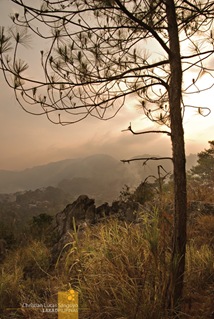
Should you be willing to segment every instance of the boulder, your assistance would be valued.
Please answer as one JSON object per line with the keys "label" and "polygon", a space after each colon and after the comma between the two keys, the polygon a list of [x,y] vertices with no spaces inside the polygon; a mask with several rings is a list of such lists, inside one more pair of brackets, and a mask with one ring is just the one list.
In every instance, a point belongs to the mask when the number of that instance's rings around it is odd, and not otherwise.
{"label": "boulder", "polygon": [[69,231],[73,231],[74,227],[79,228],[80,224],[84,222],[89,223],[91,223],[90,224],[95,222],[95,209],[96,211],[94,199],[90,199],[85,195],[81,195],[72,204],[67,205],[65,209],[61,212],[59,212],[56,216],[56,229],[58,234],[60,238],[64,235]]}

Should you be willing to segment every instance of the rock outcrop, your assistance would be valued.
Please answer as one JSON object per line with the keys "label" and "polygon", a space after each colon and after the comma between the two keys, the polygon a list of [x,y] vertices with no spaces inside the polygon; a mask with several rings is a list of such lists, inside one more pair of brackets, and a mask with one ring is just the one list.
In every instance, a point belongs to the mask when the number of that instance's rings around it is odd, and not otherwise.
{"label": "rock outcrop", "polygon": [[74,226],[78,228],[82,223],[87,223],[91,224],[95,222],[95,217],[96,209],[94,199],[89,199],[87,195],[82,195],[78,197],[78,199],[71,204],[67,205],[65,209],[61,212],[59,212],[56,216],[56,224],[57,232],[60,238],[66,234],[68,232],[74,230]]}
{"label": "rock outcrop", "polygon": [[[110,206],[107,202],[97,207],[96,207],[94,199],[89,198],[87,195],[81,195],[71,204],[67,205],[65,209],[56,215],[56,226],[55,230],[58,238],[57,243],[53,248],[53,255],[58,257],[59,254],[65,245],[70,242],[72,237],[71,235],[76,228],[79,234],[89,225],[95,224],[103,221],[107,218],[112,217],[118,218],[120,220],[124,220],[128,222],[139,222],[139,213],[146,210],[151,208],[145,206],[143,207],[138,203],[130,200],[124,201],[114,201]],[[202,214],[214,214],[214,205],[197,201],[189,203],[188,212],[189,220],[199,213]],[[171,214],[172,212],[172,208],[171,205],[168,209]]]}
{"label": "rock outcrop", "polygon": [[100,206],[96,207],[94,199],[89,198],[87,195],[81,195],[71,204],[67,205],[65,209],[56,215],[56,231],[58,239],[57,244],[53,247],[53,252],[56,256],[71,239],[70,233],[72,233],[75,228],[81,230],[85,228],[88,225],[94,224],[102,221],[106,218],[113,216],[118,219],[133,222],[137,220],[138,213],[140,210],[140,204],[130,201],[117,201],[113,202],[111,206],[107,203],[105,203]]}

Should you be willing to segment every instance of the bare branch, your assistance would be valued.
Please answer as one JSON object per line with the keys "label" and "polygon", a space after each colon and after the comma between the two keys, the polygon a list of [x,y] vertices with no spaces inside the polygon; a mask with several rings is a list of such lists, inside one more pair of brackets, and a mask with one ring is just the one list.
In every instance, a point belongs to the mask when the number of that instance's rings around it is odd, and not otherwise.
{"label": "bare branch", "polygon": [[122,131],[122,132],[129,131],[133,134],[136,135],[140,135],[153,133],[157,133],[168,134],[166,135],[171,136],[171,133],[168,131],[160,130],[156,131],[156,130],[143,131],[137,132],[133,131],[132,127],[131,126],[131,122],[129,126],[127,129],[123,130]]}
{"label": "bare branch", "polygon": [[129,163],[135,161],[144,161],[143,164],[144,165],[146,165],[147,162],[153,160],[151,161],[167,160],[171,160],[172,162],[173,158],[171,157],[139,157],[137,158],[133,158],[125,160],[121,160],[122,163]]}

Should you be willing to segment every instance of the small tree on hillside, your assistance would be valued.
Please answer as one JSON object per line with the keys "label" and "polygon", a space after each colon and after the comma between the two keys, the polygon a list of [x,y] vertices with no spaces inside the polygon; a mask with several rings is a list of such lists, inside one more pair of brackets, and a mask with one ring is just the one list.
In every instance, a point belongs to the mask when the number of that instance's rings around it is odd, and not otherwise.
{"label": "small tree on hillside", "polygon": [[191,200],[213,202],[214,177],[214,141],[209,141],[210,147],[198,153],[198,157],[197,164],[191,168],[191,169],[188,173],[188,195]]}
{"label": "small tree on hillside", "polygon": [[[203,0],[156,0],[152,1],[130,0],[64,0],[43,0],[40,7],[37,1],[30,6],[27,0],[10,0],[23,9],[23,18],[17,12],[12,18],[13,22],[21,28],[12,28],[7,35],[2,27],[0,34],[0,47],[1,65],[6,81],[14,90],[17,101],[30,114],[46,115],[53,123],[65,125],[80,121],[90,116],[102,119],[110,119],[116,115],[122,107],[132,99],[140,106],[146,117],[156,124],[167,127],[163,129],[140,133],[163,133],[171,138],[174,182],[174,238],[172,258],[172,267],[169,286],[170,306],[175,308],[182,295],[185,260],[186,234],[186,182],[184,136],[182,120],[186,106],[196,108],[199,114],[206,116],[210,111],[201,105],[190,105],[186,96],[211,88],[214,84],[212,67],[209,59],[213,52],[213,33],[212,28],[214,9],[214,1]],[[43,47],[49,46],[48,50],[41,49],[40,53],[42,74],[37,78],[29,77],[28,64],[20,59],[19,47],[26,44],[29,38],[27,30],[29,30],[45,41]],[[8,55],[8,50],[13,50],[13,57]],[[136,135],[130,125],[129,130]],[[149,46],[155,49],[149,50]]]}
{"label": "small tree on hillside", "polygon": [[191,171],[192,176],[198,179],[202,182],[214,183],[214,141],[209,141],[210,147],[209,149],[206,149],[198,154],[198,156],[197,165],[192,168]]}

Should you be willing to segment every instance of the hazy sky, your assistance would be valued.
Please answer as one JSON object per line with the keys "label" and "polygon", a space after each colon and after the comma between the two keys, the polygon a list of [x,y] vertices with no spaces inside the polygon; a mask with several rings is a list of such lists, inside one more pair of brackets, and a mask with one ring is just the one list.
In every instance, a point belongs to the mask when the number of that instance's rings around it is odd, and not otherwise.
{"label": "hazy sky", "polygon": [[[131,106],[123,109],[113,120],[107,121],[101,121],[94,119],[87,119],[80,123],[64,127],[51,124],[45,117],[33,116],[28,114],[23,111],[15,100],[13,92],[5,83],[1,73],[0,75],[0,169],[21,169],[53,161],[69,158],[91,155],[97,153],[105,153],[114,156],[119,159],[129,158],[141,154],[157,154],[165,156],[170,155],[171,149],[169,138],[165,136],[148,135],[134,136],[129,132],[122,133],[121,130],[126,129],[131,121],[133,124],[133,129],[147,129],[151,124],[148,119],[144,119],[143,112]],[[205,118],[198,115],[196,110],[189,112],[184,121],[186,142],[186,153],[196,153],[208,147],[208,140],[214,139],[214,109],[213,101],[214,95],[214,90],[208,94],[206,93],[200,97],[202,105],[213,108],[213,111],[210,116]],[[9,0],[0,0],[0,5],[1,25],[8,25],[8,16],[10,12],[14,12],[14,4]]]}

